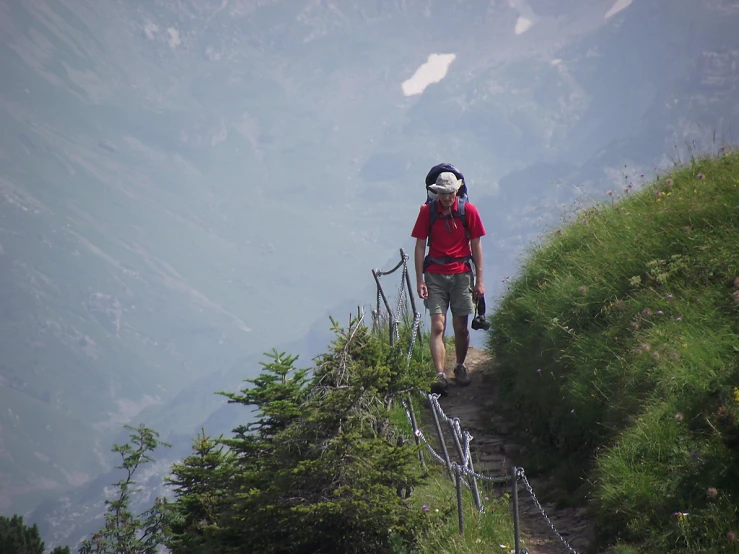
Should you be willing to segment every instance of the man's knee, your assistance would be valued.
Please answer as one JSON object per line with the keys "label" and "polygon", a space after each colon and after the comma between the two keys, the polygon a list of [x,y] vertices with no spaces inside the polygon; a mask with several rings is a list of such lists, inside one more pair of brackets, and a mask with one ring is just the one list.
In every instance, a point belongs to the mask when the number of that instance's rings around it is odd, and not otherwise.
{"label": "man's knee", "polygon": [[432,335],[439,335],[443,333],[445,328],[445,319],[444,314],[433,314],[431,317],[431,326],[430,330]]}
{"label": "man's knee", "polygon": [[468,316],[457,316],[453,318],[453,325],[454,331],[456,336],[464,336],[465,334],[469,334],[468,323]]}

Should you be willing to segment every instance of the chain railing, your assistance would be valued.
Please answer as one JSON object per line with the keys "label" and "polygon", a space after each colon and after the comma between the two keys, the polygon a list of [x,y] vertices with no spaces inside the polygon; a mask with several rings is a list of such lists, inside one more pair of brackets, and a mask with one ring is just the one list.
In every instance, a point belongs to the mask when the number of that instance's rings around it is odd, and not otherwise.
{"label": "chain railing", "polygon": [[[419,460],[424,464],[423,449],[427,450],[435,461],[446,466],[450,476],[456,487],[459,528],[460,535],[464,533],[463,496],[461,491],[465,486],[471,491],[475,506],[479,513],[484,513],[484,506],[480,498],[478,480],[494,484],[511,483],[511,502],[514,531],[514,542],[515,554],[526,554],[527,550],[520,547],[518,489],[518,484],[520,480],[539,512],[555,536],[570,554],[578,554],[557,530],[536,496],[524,472],[524,468],[512,466],[508,475],[492,476],[477,472],[473,466],[470,444],[474,437],[462,425],[458,417],[449,417],[442,408],[439,401],[439,395],[434,393],[424,394],[419,392],[429,404],[441,453],[437,452],[426,437],[418,424],[410,394],[403,405],[417,445],[425,448],[419,448]],[[414,315],[407,360],[410,360],[417,340],[421,340],[421,314],[417,309],[408,270],[408,255],[400,248],[401,259],[395,267],[388,271],[373,269],[372,274],[377,285],[377,305],[373,313],[373,325],[377,328],[381,328],[382,308],[381,301],[387,311],[389,319],[389,341],[392,346],[400,339],[399,331],[403,309],[406,304],[406,294]],[[381,278],[391,274],[402,268],[401,282],[396,310],[393,311],[381,283]],[[449,451],[442,424],[448,427],[457,456],[457,460],[452,460]]]}

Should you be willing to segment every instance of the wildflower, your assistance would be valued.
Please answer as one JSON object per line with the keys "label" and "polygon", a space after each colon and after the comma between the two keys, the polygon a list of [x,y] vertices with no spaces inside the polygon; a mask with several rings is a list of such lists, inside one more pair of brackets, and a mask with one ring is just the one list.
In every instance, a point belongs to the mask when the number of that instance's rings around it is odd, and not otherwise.
{"label": "wildflower", "polygon": [[542,372],[541,368],[539,368],[535,371],[539,374],[541,374],[541,370]]}
{"label": "wildflower", "polygon": [[673,295],[668,293],[666,296],[667,299],[669,300],[673,299]]}
{"label": "wildflower", "polygon": [[428,505],[424,504],[421,508],[423,511],[428,512],[430,511],[430,507],[429,509]]}
{"label": "wildflower", "polygon": [[485,496],[484,499],[485,501],[489,501],[489,497],[487,496]]}
{"label": "wildflower", "polygon": [[680,521],[685,521],[687,518],[689,514],[686,512],[674,512],[673,515],[675,517]]}
{"label": "wildflower", "polygon": [[681,412],[677,412],[674,416],[675,421],[680,422],[682,422],[684,418],[683,414]]}
{"label": "wildflower", "polygon": [[658,315],[664,315],[664,314],[662,310],[659,310],[655,313]]}
{"label": "wildflower", "polygon": [[641,315],[644,317],[650,317],[652,314],[652,310],[648,308],[644,308],[641,312]]}
{"label": "wildflower", "polygon": [[739,388],[735,386],[732,391],[735,402],[739,403]]}
{"label": "wildflower", "polygon": [[585,296],[587,294],[588,288],[584,285],[582,285],[578,287],[578,291],[581,295]]}
{"label": "wildflower", "polygon": [[706,489],[706,494],[708,498],[715,498],[718,496],[718,492],[716,488],[714,487],[710,487]]}
{"label": "wildflower", "polygon": [[732,294],[732,298],[733,297],[735,303],[738,304],[739,304],[739,289]]}
{"label": "wildflower", "polygon": [[671,178],[667,178],[665,182],[666,186],[671,187],[673,186],[673,180]]}
{"label": "wildflower", "polygon": [[681,321],[681,317],[676,317],[675,320],[676,322],[680,322]]}
{"label": "wildflower", "polygon": [[[675,352],[670,352],[668,355],[668,356],[671,360],[675,361],[679,359],[679,354],[678,354]],[[674,381],[674,376],[673,379]]]}
{"label": "wildflower", "polygon": [[614,307],[620,311],[621,311],[626,308],[624,307],[626,306],[624,301],[620,299],[614,303]]}
{"label": "wildflower", "polygon": [[478,544],[482,542],[481,539],[482,538],[477,538],[475,542]]}
{"label": "wildflower", "polygon": [[733,531],[728,531],[726,536],[727,538],[730,542],[734,542],[736,540],[737,536],[735,532]]}
{"label": "wildflower", "polygon": [[632,328],[636,330],[640,328],[640,326],[638,322],[634,321],[633,320],[630,324]]}
{"label": "wildflower", "polygon": [[654,351],[653,353],[652,351],[652,358],[656,361],[660,359],[660,355],[658,351]]}
{"label": "wildflower", "polygon": [[614,196],[613,195],[613,191],[612,190],[608,190],[610,191],[607,191],[607,195],[610,197]]}
{"label": "wildflower", "polygon": [[739,288],[739,277],[738,277],[734,280],[733,284],[735,288]]}
{"label": "wildflower", "polygon": [[699,180],[705,180],[705,175],[701,173],[700,173],[696,175],[696,178]]}
{"label": "wildflower", "polygon": [[570,414],[574,414],[575,412],[574,408],[570,410]]}

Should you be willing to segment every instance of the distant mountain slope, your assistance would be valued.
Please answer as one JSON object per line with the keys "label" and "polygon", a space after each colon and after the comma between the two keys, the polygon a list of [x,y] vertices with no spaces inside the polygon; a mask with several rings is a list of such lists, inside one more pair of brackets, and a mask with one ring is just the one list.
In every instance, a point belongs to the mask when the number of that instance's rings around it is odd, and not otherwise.
{"label": "distant mountain slope", "polygon": [[[462,166],[489,230],[486,247],[491,295],[500,277],[514,267],[516,253],[579,194],[573,185],[597,195],[612,186],[607,177],[625,162],[647,170],[660,161],[664,145],[736,122],[734,52],[739,48],[732,2],[552,2],[340,1],[162,0],[102,3],[89,0],[0,0],[0,71],[0,137],[0,352],[0,513],[24,511],[64,489],[89,480],[108,467],[107,451],[121,424],[138,416],[168,423],[162,432],[187,433],[219,407],[192,395],[201,379],[220,374],[273,345],[298,341],[338,303],[347,303],[365,290],[368,267],[392,256],[407,238],[422,195],[421,180],[429,166],[443,159]],[[407,97],[401,87],[432,54],[454,55],[444,78]],[[566,164],[568,185],[518,179],[537,163]],[[679,119],[667,105],[676,99],[692,106]]]}

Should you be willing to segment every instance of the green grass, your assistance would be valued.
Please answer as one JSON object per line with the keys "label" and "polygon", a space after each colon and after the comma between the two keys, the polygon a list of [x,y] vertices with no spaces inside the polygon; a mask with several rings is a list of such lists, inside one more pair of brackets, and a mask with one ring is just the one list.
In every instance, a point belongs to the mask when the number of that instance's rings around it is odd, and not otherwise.
{"label": "green grass", "polygon": [[434,524],[420,539],[417,552],[422,553],[476,554],[480,552],[510,552],[513,548],[513,521],[508,493],[496,498],[491,491],[480,490],[485,511],[478,513],[468,487],[463,490],[463,507],[464,535],[459,534],[459,525],[455,485],[442,465],[437,465],[425,486],[415,490],[413,495],[417,508],[426,512]]}
{"label": "green grass", "polygon": [[[486,552],[510,552],[513,548],[514,537],[512,512],[508,493],[495,495],[492,487],[487,487],[487,482],[477,482],[485,511],[478,513],[470,488],[463,485],[463,508],[464,534],[460,534],[456,491],[456,487],[445,467],[422,446],[423,457],[427,475],[424,485],[413,490],[410,498],[414,509],[424,512],[428,519],[428,528],[419,538],[414,553],[459,554]],[[423,395],[411,392],[410,396],[417,421],[425,436],[437,452],[442,452],[435,435],[431,412]],[[429,347],[429,335],[427,331],[415,342],[411,357],[421,368],[427,368],[429,387],[435,378]],[[400,430],[408,440],[413,440],[413,432],[404,406],[395,402],[390,411],[390,422]],[[398,344],[406,348],[410,343],[410,335],[413,321],[406,309],[401,321]],[[383,317],[374,332],[384,339],[389,336],[388,317]],[[392,307],[396,305],[396,299],[391,302]],[[399,545],[398,552],[405,552]]]}
{"label": "green grass", "polygon": [[[493,486],[486,482],[477,481],[484,510],[478,513],[470,488],[463,485],[463,508],[464,534],[460,534],[456,487],[445,467],[428,452],[424,446],[423,451],[425,467],[429,471],[424,485],[413,490],[411,497],[414,508],[426,512],[430,528],[420,536],[414,553],[440,553],[459,554],[485,552],[507,552],[513,549],[514,536],[512,511],[508,493],[494,495]],[[437,452],[442,452],[434,437],[430,412],[420,395],[414,395],[414,408],[422,431]],[[391,421],[409,437],[413,436],[405,412],[399,405],[391,411]]]}
{"label": "green grass", "polygon": [[521,435],[537,443],[536,456],[526,460],[531,468],[554,471],[569,489],[593,497],[599,508],[598,538],[600,546],[619,544],[613,552],[739,552],[737,509],[739,502],[739,354],[739,155],[731,153],[710,159],[701,159],[660,178],[637,192],[628,192],[606,204],[581,210],[533,250],[494,313],[488,345],[497,359],[502,398],[518,410]]}

